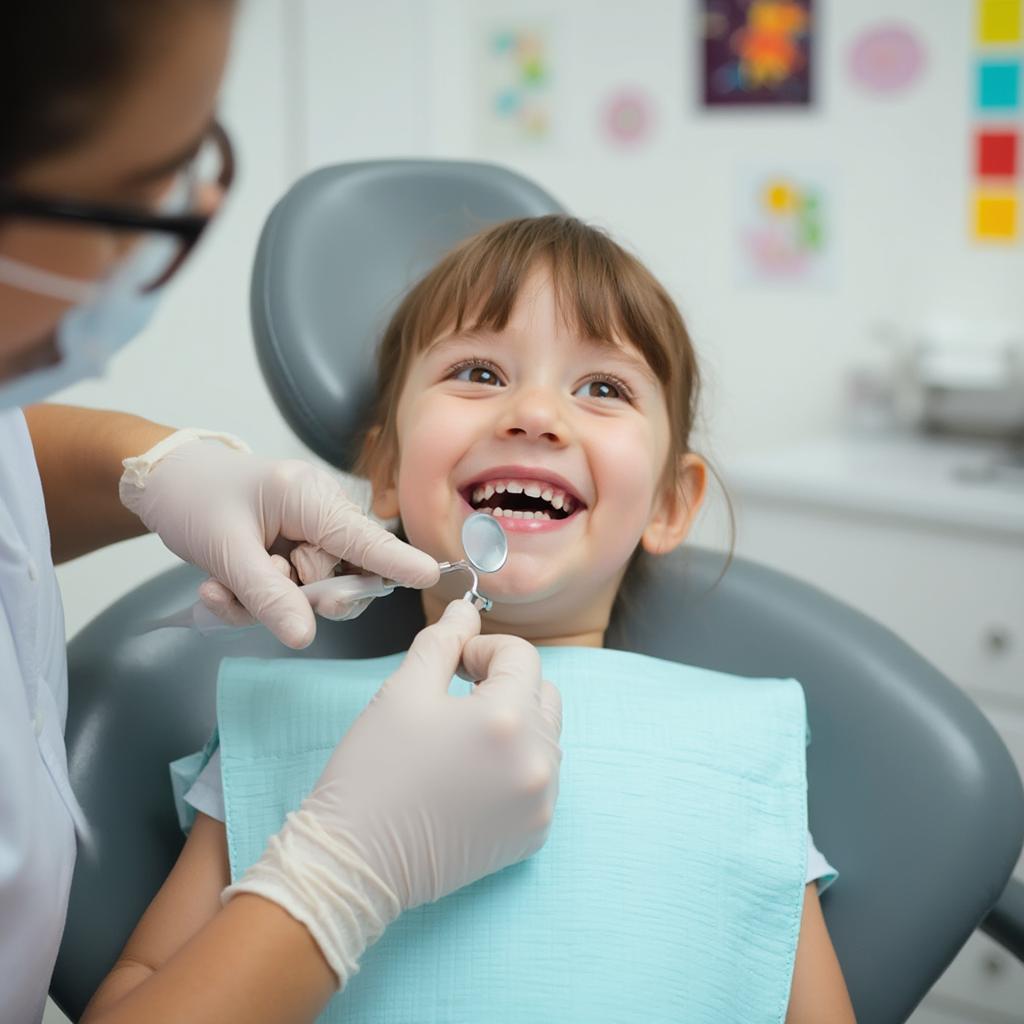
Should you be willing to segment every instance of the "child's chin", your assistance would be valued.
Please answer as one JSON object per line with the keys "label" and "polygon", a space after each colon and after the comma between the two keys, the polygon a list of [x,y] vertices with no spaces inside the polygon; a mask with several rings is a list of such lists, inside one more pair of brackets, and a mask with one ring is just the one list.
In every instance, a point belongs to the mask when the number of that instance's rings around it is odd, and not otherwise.
{"label": "child's chin", "polygon": [[480,590],[497,604],[514,605],[524,605],[541,602],[556,596],[561,587],[560,582],[556,579],[538,579],[537,573],[516,572],[514,566],[511,565],[492,578],[486,575],[480,576]]}

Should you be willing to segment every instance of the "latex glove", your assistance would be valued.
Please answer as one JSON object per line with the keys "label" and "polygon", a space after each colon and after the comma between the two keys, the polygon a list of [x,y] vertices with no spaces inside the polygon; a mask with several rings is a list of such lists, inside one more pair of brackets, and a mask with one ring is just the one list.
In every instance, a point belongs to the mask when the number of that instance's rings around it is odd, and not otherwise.
{"label": "latex glove", "polygon": [[[516,636],[479,636],[479,613],[465,600],[451,603],[438,623],[419,632],[400,668],[384,684],[337,746],[312,793],[271,840],[262,858],[222,895],[225,902],[240,892],[256,893],[278,903],[308,927],[343,987],[358,967],[358,958],[401,911],[432,901],[536,852],[547,837],[557,796],[560,761],[561,702],[557,689],[541,679],[539,655],[534,647]],[[446,692],[461,658],[464,673],[481,681],[469,696],[451,696]]]}
{"label": "latex glove", "polygon": [[[119,488],[120,500],[178,556],[206,570],[212,578],[199,589],[202,600],[219,617],[236,626],[257,619],[290,647],[301,648],[311,643],[317,626],[309,602],[296,586],[327,577],[340,559],[405,585],[420,588],[432,586],[440,576],[436,561],[368,519],[347,497],[335,477],[311,464],[296,460],[270,460],[255,456],[229,435],[211,435],[225,440],[194,440],[196,431],[178,431],[143,456],[126,460]],[[270,551],[290,557],[296,573],[285,576],[271,564]],[[332,618],[354,617],[370,602],[361,600],[355,607],[329,609]]]}

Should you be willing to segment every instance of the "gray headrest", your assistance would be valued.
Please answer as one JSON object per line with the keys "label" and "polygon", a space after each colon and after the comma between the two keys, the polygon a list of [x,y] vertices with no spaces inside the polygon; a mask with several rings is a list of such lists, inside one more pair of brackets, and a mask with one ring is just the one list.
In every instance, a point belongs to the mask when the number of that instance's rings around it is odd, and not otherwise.
{"label": "gray headrest", "polygon": [[402,294],[456,243],[487,226],[503,220],[563,211],[554,199],[529,180],[498,166],[477,163],[409,160],[343,164],[318,170],[299,180],[274,207],[261,234],[251,282],[251,318],[259,362],[274,399],[291,427],[313,451],[340,469],[349,469],[357,454],[357,443],[374,387],[376,343]]}

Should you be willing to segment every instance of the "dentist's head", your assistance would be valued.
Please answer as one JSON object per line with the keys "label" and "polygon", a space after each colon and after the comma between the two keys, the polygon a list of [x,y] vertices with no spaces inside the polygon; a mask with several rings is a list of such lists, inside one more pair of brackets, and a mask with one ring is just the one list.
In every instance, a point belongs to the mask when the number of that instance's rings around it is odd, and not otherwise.
{"label": "dentist's head", "polygon": [[162,284],[176,271],[220,203],[234,171],[229,141],[213,117],[236,5],[231,0],[91,0],[69,4],[61,0],[34,0],[6,22],[0,38],[0,107],[4,112],[0,151],[0,407],[29,404],[81,378],[101,372],[109,356],[144,327]]}

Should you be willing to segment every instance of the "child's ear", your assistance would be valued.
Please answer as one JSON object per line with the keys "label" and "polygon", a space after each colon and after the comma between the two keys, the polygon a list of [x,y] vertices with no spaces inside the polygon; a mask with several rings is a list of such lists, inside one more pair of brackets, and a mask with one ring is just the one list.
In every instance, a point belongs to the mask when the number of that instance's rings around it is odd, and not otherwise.
{"label": "child's ear", "polygon": [[364,444],[365,462],[370,468],[369,477],[372,490],[372,498],[371,509],[378,518],[387,520],[397,518],[399,514],[398,494],[396,476],[396,460],[393,453],[386,450],[381,427],[375,426],[368,431]]}
{"label": "child's ear", "polygon": [[688,453],[680,458],[675,481],[667,487],[655,507],[641,539],[641,544],[646,552],[653,555],[662,555],[671,552],[683,541],[693,524],[703,501],[707,482],[707,466],[697,454]]}

